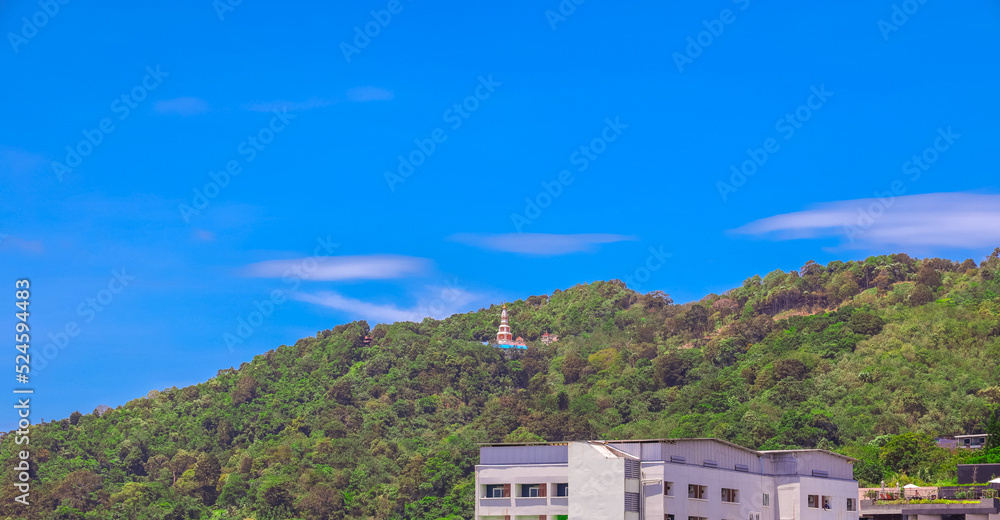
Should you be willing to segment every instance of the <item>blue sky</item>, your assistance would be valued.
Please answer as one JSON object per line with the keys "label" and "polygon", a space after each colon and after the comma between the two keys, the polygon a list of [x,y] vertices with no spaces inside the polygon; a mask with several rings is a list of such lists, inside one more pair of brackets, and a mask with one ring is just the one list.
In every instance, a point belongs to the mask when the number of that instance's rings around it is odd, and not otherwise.
{"label": "blue sky", "polygon": [[[144,2],[68,2],[0,1],[2,87],[5,123],[0,129],[0,265],[12,304],[16,278],[30,278],[35,422],[120,404],[155,389],[197,383],[270,349],[354,318],[374,322],[449,315],[599,279],[628,279],[640,291],[663,290],[682,303],[733,287],[752,274],[891,252],[979,260],[1000,243],[996,156],[1000,4],[986,0],[777,4],[749,0],[684,3],[526,2],[433,3],[373,1],[342,5],[193,2],[170,6]],[[14,416],[7,413],[0,426],[11,429]],[[15,324],[13,305],[3,323]]]}

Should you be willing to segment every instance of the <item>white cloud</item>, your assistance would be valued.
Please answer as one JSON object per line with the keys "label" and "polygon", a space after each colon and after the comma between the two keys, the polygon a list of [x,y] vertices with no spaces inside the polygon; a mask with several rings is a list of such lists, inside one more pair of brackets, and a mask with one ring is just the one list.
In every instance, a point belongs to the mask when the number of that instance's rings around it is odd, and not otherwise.
{"label": "white cloud", "polygon": [[423,274],[429,267],[431,261],[421,258],[392,255],[366,255],[356,256],[315,257],[294,259],[265,261],[246,266],[243,271],[244,276],[267,278],[279,278],[302,272],[301,278],[312,280],[330,281],[391,279]]}
{"label": "white cloud", "polygon": [[12,248],[22,250],[22,251],[40,254],[44,252],[44,247],[41,240],[30,241],[18,237],[0,233],[0,250],[7,248]]}
{"label": "white cloud", "polygon": [[366,86],[353,88],[347,91],[347,96],[349,100],[356,102],[379,101],[391,100],[394,96],[393,92],[377,87]]}
{"label": "white cloud", "polygon": [[165,114],[176,114],[184,116],[189,116],[201,114],[211,110],[211,106],[205,101],[199,98],[188,96],[165,100],[160,100],[155,103],[153,108],[154,112]]}
{"label": "white cloud", "polygon": [[311,98],[310,100],[299,102],[291,102],[282,100],[269,102],[257,103],[253,103],[246,106],[244,109],[255,112],[271,112],[275,110],[285,110],[295,112],[310,110],[330,106],[338,102],[328,99]]}
{"label": "white cloud", "polygon": [[638,240],[638,237],[613,234],[549,234],[533,233],[485,234],[460,233],[447,237],[450,240],[482,248],[500,251],[538,255],[557,255],[596,250],[599,244]]}
{"label": "white cloud", "polygon": [[[298,112],[331,106],[343,101],[342,99],[314,98],[303,101],[291,101],[281,100],[266,102],[255,102],[244,106],[245,110],[256,112],[270,112],[276,110],[284,110]],[[385,101],[393,99],[394,95],[391,91],[382,88],[370,86],[350,88],[346,93],[347,100],[353,102]]]}
{"label": "white cloud", "polygon": [[192,237],[195,241],[204,242],[214,242],[216,239],[216,235],[212,232],[207,230],[201,229],[192,229]]}
{"label": "white cloud", "polygon": [[390,322],[406,321],[419,322],[428,317],[442,319],[465,310],[471,302],[481,297],[457,287],[447,287],[427,286],[413,307],[403,308],[391,303],[379,304],[348,297],[335,292],[325,291],[312,294],[299,292],[292,295],[294,299],[334,309],[356,317],[376,322]]}
{"label": "white cloud", "polygon": [[887,198],[860,199],[819,204],[807,210],[764,218],[747,224],[733,231],[740,234],[755,235],[776,240],[828,237],[841,237],[845,248],[865,248],[885,246],[929,246],[973,249],[1000,245],[1000,195],[963,193],[935,193]]}

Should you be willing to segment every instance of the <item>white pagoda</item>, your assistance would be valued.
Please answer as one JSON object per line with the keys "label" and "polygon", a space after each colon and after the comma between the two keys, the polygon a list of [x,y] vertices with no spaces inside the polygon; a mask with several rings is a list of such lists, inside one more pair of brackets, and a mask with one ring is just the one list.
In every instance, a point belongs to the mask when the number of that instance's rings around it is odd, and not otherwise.
{"label": "white pagoda", "polygon": [[496,337],[496,346],[502,348],[525,349],[527,348],[523,338],[519,337],[515,340],[512,335],[507,314],[506,305],[503,304],[502,308],[500,325]]}

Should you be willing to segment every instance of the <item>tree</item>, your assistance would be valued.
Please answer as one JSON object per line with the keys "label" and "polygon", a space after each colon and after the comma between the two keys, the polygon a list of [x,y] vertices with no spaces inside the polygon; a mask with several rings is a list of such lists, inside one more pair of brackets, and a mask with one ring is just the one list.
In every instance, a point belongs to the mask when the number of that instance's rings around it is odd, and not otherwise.
{"label": "tree", "polygon": [[217,499],[216,504],[223,506],[238,506],[244,497],[248,495],[249,486],[242,476],[238,473],[232,473],[227,476],[222,488],[222,490]]}
{"label": "tree", "polygon": [[[338,512],[343,508],[343,497],[334,487],[327,483],[319,483],[312,487],[308,492],[297,504],[297,509],[303,512],[307,520],[325,520],[339,517]],[[222,498],[220,495],[220,502]]]}
{"label": "tree", "polygon": [[775,382],[780,381],[786,378],[790,378],[801,381],[807,377],[808,369],[804,363],[796,359],[779,359],[773,363],[773,379]]}
{"label": "tree", "polygon": [[692,305],[684,315],[684,323],[686,327],[696,334],[703,334],[708,328],[708,319],[709,315],[708,311],[704,306],[698,305]]}
{"label": "tree", "polygon": [[881,268],[879,271],[873,282],[878,291],[879,295],[886,295],[892,284],[892,279],[887,268]]}
{"label": "tree", "polygon": [[171,471],[174,485],[180,476],[192,465],[197,462],[197,457],[193,454],[185,450],[179,450],[171,460],[168,466]]}
{"label": "tree", "polygon": [[984,430],[987,435],[985,447],[981,448],[985,451],[988,452],[994,448],[1000,447],[1000,418],[998,415],[999,411],[997,405],[992,405],[986,418],[984,426]]}
{"label": "tree", "polygon": [[111,496],[111,502],[118,509],[128,513],[128,517],[133,520],[137,518],[138,511],[145,506],[149,504],[159,496],[157,489],[150,484],[146,483],[129,482],[125,483],[121,491]]}
{"label": "tree", "polygon": [[932,289],[934,289],[941,285],[942,278],[940,272],[928,265],[923,265],[918,272],[916,280],[918,284],[922,284],[927,286]]}
{"label": "tree", "polygon": [[77,470],[67,475],[55,488],[50,495],[56,504],[65,503],[74,509],[87,510],[97,503],[99,499],[96,492],[102,488],[103,480],[101,476],[89,470]]}
{"label": "tree", "polygon": [[537,443],[545,442],[545,439],[533,433],[524,426],[520,426],[505,437],[503,442],[508,443]]}
{"label": "tree", "polygon": [[934,301],[933,291],[926,285],[918,283],[909,295],[908,301],[911,306],[920,306]]}
{"label": "tree", "polygon": [[82,415],[79,411],[75,411],[71,414],[70,415],[69,420],[71,425],[77,425]]}
{"label": "tree", "polygon": [[848,328],[856,334],[870,335],[876,335],[880,333],[885,323],[880,317],[867,311],[861,310],[857,310],[851,316],[847,323]]}
{"label": "tree", "polygon": [[197,494],[205,505],[212,505],[216,499],[216,491],[221,472],[221,465],[217,458],[211,454],[202,453],[198,458],[195,468],[195,479],[199,487]]}
{"label": "tree", "polygon": [[588,366],[587,362],[575,353],[571,353],[564,358],[562,366],[562,370],[565,382],[569,384],[574,383],[580,378],[583,372]]}
{"label": "tree", "polygon": [[936,447],[933,440],[923,434],[909,432],[895,436],[879,450],[879,461],[898,472],[912,473],[916,470],[930,458],[930,452]]}
{"label": "tree", "polygon": [[256,391],[258,387],[257,381],[249,374],[243,374],[239,381],[238,381],[236,390],[233,394],[233,401],[235,404],[239,404],[253,400],[256,396]]}
{"label": "tree", "polygon": [[739,307],[738,304],[731,299],[727,298],[720,298],[712,304],[712,309],[720,314],[720,317],[724,319],[733,314],[737,311]]}
{"label": "tree", "polygon": [[693,366],[692,360],[687,356],[683,356],[676,350],[672,350],[655,358],[653,362],[655,379],[663,385],[668,387],[677,386],[685,383],[687,379],[687,375]]}

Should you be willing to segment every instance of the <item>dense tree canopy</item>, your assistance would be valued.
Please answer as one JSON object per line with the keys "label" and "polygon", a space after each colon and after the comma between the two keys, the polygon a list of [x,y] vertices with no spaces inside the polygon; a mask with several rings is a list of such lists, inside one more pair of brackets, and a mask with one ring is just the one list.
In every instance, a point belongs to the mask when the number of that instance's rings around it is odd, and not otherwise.
{"label": "dense tree canopy", "polygon": [[[0,514],[7,518],[62,519],[304,518],[438,519],[471,517],[476,443],[553,441],[596,438],[717,437],[754,448],[827,448],[857,457],[856,475],[863,485],[886,480],[945,481],[954,478],[954,464],[969,456],[935,447],[932,436],[980,431],[1000,397],[1000,249],[980,263],[886,255],[853,262],[807,263],[797,272],[776,271],[747,279],[743,286],[681,306],[662,293],[637,294],[618,281],[596,282],[508,304],[513,330],[530,342],[527,351],[510,353],[482,344],[494,336],[499,319],[498,306],[443,319],[387,324],[348,323],[268,352],[195,387],[163,389],[122,405],[36,426],[31,441],[34,480],[30,508],[15,505],[12,486],[3,487]],[[0,457],[10,483],[17,448],[9,434],[0,441]],[[559,341],[547,346],[537,340],[545,331],[560,335]]]}

